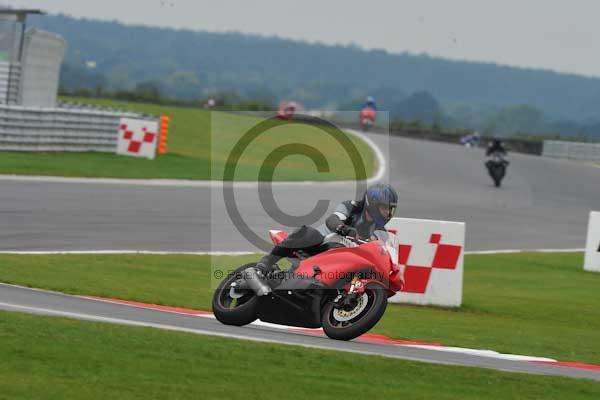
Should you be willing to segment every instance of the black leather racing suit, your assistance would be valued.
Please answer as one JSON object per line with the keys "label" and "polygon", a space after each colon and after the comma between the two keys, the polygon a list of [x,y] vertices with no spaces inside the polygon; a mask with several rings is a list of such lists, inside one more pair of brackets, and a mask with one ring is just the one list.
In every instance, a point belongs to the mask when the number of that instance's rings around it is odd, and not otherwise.
{"label": "black leather racing suit", "polygon": [[325,223],[316,229],[308,226],[303,226],[292,233],[271,251],[271,253],[262,258],[256,266],[267,273],[273,266],[278,261],[283,258],[292,256],[295,252],[300,251],[308,255],[312,255],[317,254],[328,249],[326,244],[323,243],[326,236],[332,233],[340,233],[344,235],[354,236],[364,240],[370,239],[373,235],[376,229],[375,222],[371,221],[365,214],[365,205],[364,201],[346,201],[339,204],[336,208],[333,214],[328,217]]}
{"label": "black leather racing suit", "polygon": [[489,144],[487,149],[486,152],[486,156],[490,156],[494,154],[495,153],[501,153],[505,156],[507,155],[507,151],[503,145],[500,141],[494,141]]}

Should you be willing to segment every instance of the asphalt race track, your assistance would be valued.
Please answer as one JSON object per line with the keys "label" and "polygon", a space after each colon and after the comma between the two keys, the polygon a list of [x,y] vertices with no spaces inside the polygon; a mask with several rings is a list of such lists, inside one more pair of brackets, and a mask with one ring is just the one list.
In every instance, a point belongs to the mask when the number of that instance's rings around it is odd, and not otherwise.
{"label": "asphalt race track", "polygon": [[[509,154],[511,164],[503,187],[495,190],[483,167],[483,150],[417,140],[371,134],[372,139],[383,149],[388,160],[388,179],[398,189],[401,198],[397,216],[467,222],[467,250],[531,249],[546,248],[567,249],[584,247],[589,211],[600,208],[600,169],[594,165],[518,154]],[[224,206],[221,184],[201,183],[175,186],[165,185],[128,185],[109,183],[28,181],[0,178],[0,251],[90,250],[209,251],[253,251],[257,249],[236,230],[239,221],[232,221]],[[273,190],[277,205],[285,212],[292,215],[304,215],[313,209],[318,199],[330,200],[329,211],[341,200],[355,197],[356,187],[350,183],[276,184]],[[236,185],[235,198],[241,214],[252,231],[266,239],[268,230],[286,227],[270,218],[260,204],[256,184]]]}
{"label": "asphalt race track", "polygon": [[223,325],[214,319],[149,310],[123,305],[108,303],[60,294],[22,288],[0,284],[0,309],[42,315],[57,316],[125,325],[142,326],[200,334],[308,347],[375,355],[387,357],[441,364],[460,365],[531,374],[550,375],[590,379],[600,381],[600,370],[590,370],[494,358],[478,355],[447,352],[417,348],[368,343],[358,341],[342,342],[298,332],[290,332],[262,326],[235,327]]}

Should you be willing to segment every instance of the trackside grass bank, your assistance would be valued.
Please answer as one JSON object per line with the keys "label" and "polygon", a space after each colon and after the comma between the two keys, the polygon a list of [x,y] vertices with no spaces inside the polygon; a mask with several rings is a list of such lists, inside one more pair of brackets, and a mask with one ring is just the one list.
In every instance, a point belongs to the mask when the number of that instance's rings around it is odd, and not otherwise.
{"label": "trackside grass bank", "polygon": [[348,392],[359,394],[360,398],[511,399],[596,399],[600,397],[600,385],[596,382],[564,378],[515,374],[455,366],[444,366],[288,346],[256,343],[173,332],[0,312],[0,351],[2,355],[0,366],[0,398],[5,399],[211,399],[262,399],[266,398],[309,399],[336,398]]}
{"label": "trackside grass bank", "polygon": [[[168,143],[169,155],[157,157],[154,161],[110,154],[96,153],[34,153],[0,152],[0,174],[82,177],[134,178],[217,180],[223,180],[225,165],[236,144],[243,138],[246,133],[263,120],[256,117],[218,112],[211,113],[198,108],[165,106],[107,100],[66,98],[70,100],[155,115],[167,115],[171,117],[170,133]],[[359,155],[354,159],[362,159],[365,167],[366,177],[372,176],[376,168],[375,154],[365,142],[355,137],[337,132],[333,137],[317,127],[300,124],[289,124],[268,129],[254,141],[241,153],[236,174],[229,180],[244,181],[266,180],[258,174],[264,162],[273,151],[283,152],[281,146],[292,144],[315,147],[326,155],[327,167],[319,171],[314,162],[306,155],[290,155],[279,161],[267,162],[267,166],[275,169],[274,181],[323,181],[356,179],[352,162],[336,138],[341,137],[349,139]]]}
{"label": "trackside grass bank", "polygon": [[[464,306],[457,310],[399,305],[390,305],[384,317],[373,332],[399,339],[440,342],[445,345],[494,350],[507,353],[552,357],[560,360],[600,364],[600,342],[597,337],[600,330],[600,275],[586,272],[581,269],[583,258],[581,253],[470,255],[465,257]],[[256,259],[256,257],[158,256],[136,255],[63,255],[41,256],[0,255],[0,282],[55,290],[74,294],[113,297],[144,302],[209,310],[212,291],[211,269],[217,268],[228,269]]]}

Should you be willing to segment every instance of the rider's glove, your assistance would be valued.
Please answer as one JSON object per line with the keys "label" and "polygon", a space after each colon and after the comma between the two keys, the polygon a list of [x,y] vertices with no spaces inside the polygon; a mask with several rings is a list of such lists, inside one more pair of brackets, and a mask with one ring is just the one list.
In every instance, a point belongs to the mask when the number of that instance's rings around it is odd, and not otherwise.
{"label": "rider's glove", "polygon": [[358,237],[358,234],[356,228],[351,227],[344,224],[340,224],[336,229],[336,232],[344,236],[346,236],[356,238]]}

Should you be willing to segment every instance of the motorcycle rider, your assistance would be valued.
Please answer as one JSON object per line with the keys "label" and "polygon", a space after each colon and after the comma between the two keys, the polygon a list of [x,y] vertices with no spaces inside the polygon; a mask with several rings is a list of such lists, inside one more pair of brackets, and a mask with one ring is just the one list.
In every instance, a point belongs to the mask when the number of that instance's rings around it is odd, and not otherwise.
{"label": "motorcycle rider", "polygon": [[366,101],[362,109],[371,109],[377,111],[377,106],[374,97],[370,96],[369,95],[366,99]]}
{"label": "motorcycle rider", "polygon": [[[488,145],[486,152],[486,157],[499,156],[500,160],[507,166],[509,163],[505,158],[507,154],[507,151],[502,142],[498,137],[494,137]],[[486,162],[486,166],[489,170],[491,164],[494,160],[490,159]]]}
{"label": "motorcycle rider", "polygon": [[506,156],[507,152],[502,142],[499,138],[495,137],[494,137],[490,143],[489,142],[488,147],[486,151],[486,155],[487,157],[491,156],[496,153],[500,153],[504,156]]}
{"label": "motorcycle rider", "polygon": [[265,274],[273,270],[274,264],[281,259],[292,256],[294,252],[301,251],[311,255],[327,250],[327,246],[323,242],[327,235],[335,233],[367,241],[372,239],[375,231],[380,230],[385,232],[385,225],[393,218],[398,202],[398,196],[395,190],[388,184],[377,184],[368,188],[360,201],[345,201],[338,205],[333,214],[328,217],[325,223],[317,229],[306,226],[301,227],[284,240],[258,262],[256,268],[261,270]]}

